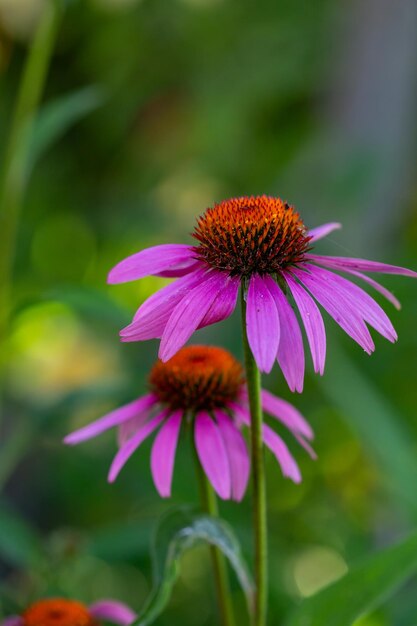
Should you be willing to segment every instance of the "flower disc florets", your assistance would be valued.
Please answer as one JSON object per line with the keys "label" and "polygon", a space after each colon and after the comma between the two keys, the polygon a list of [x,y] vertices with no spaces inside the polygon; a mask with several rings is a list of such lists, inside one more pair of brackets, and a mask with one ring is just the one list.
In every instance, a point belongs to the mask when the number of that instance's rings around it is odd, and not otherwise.
{"label": "flower disc florets", "polygon": [[158,361],[150,373],[150,384],[153,391],[161,402],[169,405],[172,409],[195,410],[203,409],[208,410],[215,408],[225,407],[229,402],[235,400],[244,381],[242,367],[229,352],[218,347],[196,346],[191,346],[182,349],[173,357],[165,363]]}
{"label": "flower disc florets", "polygon": [[199,219],[193,235],[200,243],[195,249],[197,257],[213,268],[227,272],[232,276],[250,277],[254,272],[261,275],[277,273],[300,262],[308,249],[310,238],[300,217],[293,207],[280,199],[266,196],[253,196],[236,198],[224,201],[207,210]]}
{"label": "flower disc florets", "polygon": [[58,598],[40,600],[29,607],[22,616],[23,620],[24,626],[98,626],[98,624],[91,616],[87,608],[82,604],[76,601]]}

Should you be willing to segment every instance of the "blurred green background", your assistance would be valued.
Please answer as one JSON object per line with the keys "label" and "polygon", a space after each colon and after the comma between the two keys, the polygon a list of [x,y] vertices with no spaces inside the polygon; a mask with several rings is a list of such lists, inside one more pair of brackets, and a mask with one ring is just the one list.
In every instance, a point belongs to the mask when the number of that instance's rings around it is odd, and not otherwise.
{"label": "blurred green background", "polygon": [[[119,259],[144,247],[167,242],[189,242],[195,218],[216,201],[232,196],[264,193],[281,196],[297,207],[308,226],[340,220],[345,228],[317,246],[320,253],[363,256],[417,269],[416,112],[417,4],[403,0],[368,0],[351,3],[326,0],[141,0],[73,0],[60,15],[30,150],[16,234],[0,227],[0,248],[11,247],[14,258],[9,292],[10,308],[1,347],[2,405],[0,464],[0,557],[5,614],[18,610],[43,592],[66,593],[87,602],[110,595],[140,609],[151,586],[149,544],[155,520],[173,504],[198,502],[197,484],[190,478],[191,456],[184,440],[177,457],[172,500],[163,502],[154,491],[149,468],[150,442],[130,461],[115,485],[109,486],[105,477],[115,449],[114,432],[72,449],[62,446],[63,435],[144,392],[147,374],[157,355],[157,342],[120,345],[117,331],[128,322],[139,304],[164,282],[153,278],[122,286],[106,287],[106,273]],[[376,352],[370,359],[327,318],[328,358],[324,378],[314,376],[309,362],[304,395],[291,396],[277,367],[263,384],[300,407],[315,429],[318,460],[314,463],[283,433],[300,464],[304,479],[299,487],[283,479],[273,458],[267,457],[270,543],[271,623],[277,623],[291,607],[345,573],[355,561],[401,536],[417,522],[416,284],[400,276],[382,279],[404,304],[401,313],[384,304],[400,336],[394,347],[376,335]],[[48,0],[0,0],[0,152],[3,168],[28,46],[43,19]],[[217,625],[208,551],[203,547],[186,555],[174,597],[158,625]],[[413,588],[406,587],[381,609],[360,621],[361,626],[410,626],[417,618]],[[224,344],[241,358],[239,318],[237,313],[230,320],[195,334],[193,342]],[[240,504],[221,504],[221,513],[237,530],[247,560],[251,560],[250,495]],[[239,624],[247,622],[242,594],[232,579]]]}

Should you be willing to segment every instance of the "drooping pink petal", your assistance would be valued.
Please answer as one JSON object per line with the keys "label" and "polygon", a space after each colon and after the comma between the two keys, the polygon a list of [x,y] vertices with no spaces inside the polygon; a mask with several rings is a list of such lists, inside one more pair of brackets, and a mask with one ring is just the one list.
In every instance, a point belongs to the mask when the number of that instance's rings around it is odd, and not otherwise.
{"label": "drooping pink petal", "polygon": [[175,456],[183,413],[182,411],[175,411],[167,420],[160,429],[156,437],[152,448],[151,457],[151,469],[155,485],[158,492],[161,497],[170,497]]}
{"label": "drooping pink petal", "polygon": [[177,278],[182,277],[200,268],[201,266],[201,261],[195,260],[189,260],[185,262],[178,264],[170,269],[158,273],[154,276],[160,277],[167,278]]}
{"label": "drooping pink petal", "polygon": [[152,407],[146,411],[140,413],[134,417],[129,419],[118,426],[117,431],[117,440],[119,448],[123,446],[143,425],[152,415],[152,409],[155,407]]}
{"label": "drooping pink petal", "polygon": [[298,483],[302,480],[300,471],[296,462],[284,442],[268,425],[264,424],[263,427],[263,440],[265,444],[274,454],[282,470],[283,475]]}
{"label": "drooping pink petal", "polygon": [[240,283],[240,279],[237,277],[230,277],[223,290],[218,295],[207,312],[197,328],[202,328],[215,323],[222,321],[231,315],[235,309]]}
{"label": "drooping pink petal", "polygon": [[314,435],[313,431],[311,427],[299,411],[290,403],[282,399],[277,397],[268,391],[263,389],[261,393],[262,408],[268,413],[283,423],[290,431],[298,433],[308,439],[313,439]]}
{"label": "drooping pink petal", "polygon": [[127,461],[147,437],[155,430],[168,414],[168,410],[165,409],[151,420],[148,422],[132,437],[120,448],[115,457],[110,468],[108,479],[110,483],[114,481]]}
{"label": "drooping pink petal", "polygon": [[199,459],[204,470],[214,489],[221,499],[230,499],[231,495],[231,479],[229,462],[224,442],[218,427],[210,416],[205,412],[201,411],[196,415],[195,422],[195,443]]}
{"label": "drooping pink petal", "polygon": [[388,274],[393,274],[407,276],[417,278],[417,272],[409,269],[384,263],[355,258],[344,257],[324,256],[309,253],[304,256],[317,264],[335,269],[339,269],[343,270],[344,268],[368,272],[378,272]]}
{"label": "drooping pink petal", "polygon": [[157,397],[153,394],[148,394],[140,398],[109,413],[92,423],[68,435],[64,439],[64,443],[71,445],[77,444],[81,442],[92,438],[113,427],[117,426],[154,406],[157,402]]}
{"label": "drooping pink petal", "polygon": [[366,275],[361,272],[354,270],[343,268],[343,270],[340,268],[339,270],[350,274],[355,276],[359,278],[370,285],[376,290],[384,296],[388,301],[392,303],[397,310],[401,310],[401,305],[398,299],[394,295],[394,294],[387,289],[382,285],[373,279]]}
{"label": "drooping pink petal", "polygon": [[126,605],[120,602],[108,599],[104,599],[92,604],[89,608],[89,612],[95,619],[108,621],[121,626],[130,626],[136,618],[136,614]]}
{"label": "drooping pink petal", "polygon": [[247,297],[246,324],[249,345],[259,368],[262,372],[270,372],[277,355],[280,337],[280,322],[277,307],[274,299],[270,291],[265,283],[265,279],[255,273],[250,279]]}
{"label": "drooping pink petal", "polygon": [[120,262],[109,272],[107,282],[113,284],[127,282],[166,271],[173,270],[179,266],[183,266],[183,264],[189,262],[190,266],[195,263],[195,252],[192,246],[181,244],[162,244],[145,249],[126,258]]}
{"label": "drooping pink petal", "polygon": [[177,280],[163,288],[151,296],[140,306],[135,315],[131,324],[119,331],[123,341],[136,341],[157,338],[162,336],[165,327],[175,307],[182,299],[187,294],[196,286],[202,282],[207,274],[207,270],[199,269],[186,276]]}
{"label": "drooping pink petal", "polygon": [[385,312],[373,298],[357,285],[343,277],[331,271],[306,264],[305,267],[313,271],[316,279],[321,279],[323,285],[326,283],[336,296],[344,298],[358,313],[368,323],[383,336],[393,343],[397,338],[397,334],[391,322]]}
{"label": "drooping pink petal", "polygon": [[307,292],[287,273],[284,273],[285,279],[290,289],[299,310],[306,332],[313,361],[314,371],[323,375],[325,363],[326,351],[326,336],[324,324],[321,314],[315,302]]}
{"label": "drooping pink petal", "polygon": [[311,293],[314,297],[324,308],[340,327],[370,355],[375,349],[374,343],[368,329],[362,319],[348,302],[344,299],[334,297],[334,291],[328,285],[323,283],[320,279],[316,279],[314,273],[300,270],[292,268],[292,272],[298,279]]}
{"label": "drooping pink petal", "polygon": [[342,228],[342,224],[335,222],[330,222],[332,223],[327,223],[312,229],[308,230],[308,236],[311,237],[311,243],[321,239],[325,237],[332,232],[341,228]]}
{"label": "drooping pink petal", "polygon": [[22,617],[15,615],[5,618],[0,624],[0,626],[24,626],[24,621]]}
{"label": "drooping pink petal", "polygon": [[228,456],[231,476],[231,497],[236,501],[241,501],[245,493],[249,477],[250,467],[250,462],[245,440],[242,434],[233,422],[230,416],[217,409],[215,414],[220,432],[223,438]]}
{"label": "drooping pink petal", "polygon": [[164,362],[170,359],[187,341],[198,327],[214,301],[226,286],[229,280],[227,275],[219,272],[211,272],[204,281],[189,292],[176,306],[167,323],[162,336],[159,351],[159,358]]}
{"label": "drooping pink petal", "polygon": [[[298,466],[289,451],[286,445],[278,435],[267,425],[263,423],[262,437],[265,444],[273,453],[276,457],[281,467],[284,476],[290,478],[297,483],[301,481],[301,475]],[[251,427],[251,419],[248,410],[241,406],[235,403],[230,403],[230,406],[233,411],[238,414],[240,419],[245,426]]]}
{"label": "drooping pink petal", "polygon": [[291,391],[297,391],[301,393],[303,389],[305,362],[303,342],[302,336],[299,324],[295,314],[284,294],[273,279],[268,276],[263,279],[274,299],[279,315],[281,330],[277,359],[282,371]]}

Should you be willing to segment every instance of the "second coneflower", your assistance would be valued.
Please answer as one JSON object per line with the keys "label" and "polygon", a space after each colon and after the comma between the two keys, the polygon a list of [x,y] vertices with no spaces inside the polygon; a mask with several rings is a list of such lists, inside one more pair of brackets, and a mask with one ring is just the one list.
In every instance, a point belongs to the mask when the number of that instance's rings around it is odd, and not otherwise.
{"label": "second coneflower", "polygon": [[313,243],[341,226],[334,222],[309,230],[293,207],[278,198],[257,196],[236,198],[222,202],[207,210],[198,220],[193,236],[197,242],[195,246],[168,244],[146,249],[120,262],[109,274],[109,283],[127,282],[151,275],[174,277],[178,279],[149,298],[138,310],[131,324],[120,332],[123,342],[161,338],[159,355],[162,361],[168,360],[183,346],[195,330],[227,318],[235,309],[239,285],[243,284],[246,295],[246,325],[249,344],[259,369],[268,373],[277,359],[291,390],[302,391],[305,367],[303,341],[299,323],[291,305],[292,300],[297,307],[307,335],[315,371],[323,374],[325,361],[326,339],[323,320],[316,302],[369,354],[375,349],[368,325],[390,341],[396,341],[397,335],[385,312],[362,288],[336,273],[344,272],[367,283],[398,307],[399,303],[392,293],[362,272],[376,272],[417,277],[417,273],[404,268],[361,259],[312,255]]}
{"label": "second coneflower", "polygon": [[[152,369],[149,379],[150,393],[116,410],[66,437],[65,444],[76,444],[92,438],[113,427],[118,427],[119,449],[110,468],[109,481],[114,481],[127,460],[154,431],[158,431],[151,451],[151,468],[155,486],[162,497],[170,497],[175,455],[181,427],[186,424],[193,428],[195,447],[201,464],[216,493],[223,499],[241,500],[245,492],[248,480],[250,463],[242,428],[250,425],[247,394],[242,367],[229,352],[217,347],[191,346],[182,349],[172,358],[165,363],[158,361]],[[265,411],[284,425],[310,454],[315,456],[308,443],[313,437],[312,429],[303,417],[292,405],[264,390],[262,394],[262,405]],[[284,475],[297,483],[301,480],[299,468],[285,443],[275,431],[265,424],[262,433],[264,443],[276,457]]]}

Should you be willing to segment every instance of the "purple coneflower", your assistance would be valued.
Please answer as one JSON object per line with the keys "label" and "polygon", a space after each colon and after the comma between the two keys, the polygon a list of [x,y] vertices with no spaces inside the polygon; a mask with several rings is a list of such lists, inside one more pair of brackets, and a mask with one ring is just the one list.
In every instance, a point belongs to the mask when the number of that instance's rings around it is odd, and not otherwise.
{"label": "purple coneflower", "polygon": [[308,231],[295,209],[278,198],[259,196],[230,199],[210,208],[198,219],[193,235],[199,245],[165,244],[146,249],[123,260],[110,271],[108,283],[121,283],[151,275],[179,278],[145,301],[137,311],[131,324],[121,331],[122,342],[160,338],[159,358],[166,362],[186,343],[195,330],[227,318],[235,309],[239,285],[243,283],[247,291],[247,311],[246,320],[248,341],[260,371],[269,372],[277,360],[292,391],[302,391],[305,365],[303,341],[299,323],[290,302],[290,295],[298,310],[306,332],[315,372],[323,374],[325,364],[326,342],[324,323],[316,301],[370,355],[375,347],[367,324],[393,343],[398,337],[384,310],[363,289],[335,272],[344,272],[369,284],[399,308],[399,303],[393,294],[362,272],[377,272],[417,277],[417,273],[408,269],[361,259],[315,255],[311,253],[313,243],[341,226],[332,222]]}
{"label": "purple coneflower", "polygon": [[31,605],[21,614],[8,617],[2,622],[0,626],[100,626],[101,620],[122,626],[128,626],[133,623],[136,617],[135,613],[127,606],[119,602],[107,599],[99,601],[88,607],[77,601],[61,598],[49,598],[38,601]]}
{"label": "purple coneflower", "polygon": [[[114,459],[109,472],[109,481],[113,482],[126,462],[146,438],[159,429],[152,448],[151,459],[151,469],[155,486],[162,497],[170,497],[175,455],[182,424],[191,424],[194,430],[195,447],[201,464],[214,489],[221,498],[240,501],[245,493],[249,474],[249,458],[241,427],[250,425],[247,394],[242,367],[229,352],[218,347],[190,346],[182,349],[167,362],[158,361],[150,372],[150,393],[116,410],[87,426],[67,436],[64,441],[68,444],[76,444],[96,436],[113,427],[118,427],[119,450]],[[313,437],[312,429],[303,417],[292,405],[264,390],[262,394],[262,405],[265,411],[284,425],[310,454],[315,456],[308,443]],[[299,468],[284,442],[274,430],[265,424],[263,428],[263,441],[276,457],[284,475],[297,483],[301,480]]]}

